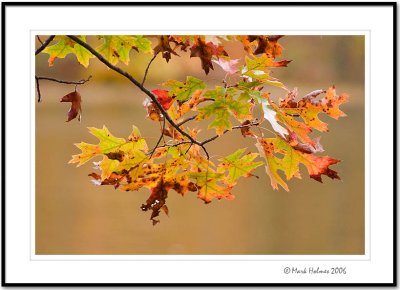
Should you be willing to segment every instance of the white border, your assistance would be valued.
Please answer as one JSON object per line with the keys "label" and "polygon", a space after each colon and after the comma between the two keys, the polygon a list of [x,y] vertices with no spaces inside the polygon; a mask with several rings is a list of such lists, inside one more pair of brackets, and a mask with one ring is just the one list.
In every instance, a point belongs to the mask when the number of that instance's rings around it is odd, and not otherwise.
{"label": "white border", "polygon": [[[378,137],[385,136],[386,155],[393,152],[393,116],[391,110],[379,111],[382,103],[390,104],[393,97],[391,67],[393,62],[392,7],[272,7],[266,6],[229,8],[229,16],[233,19],[243,19],[243,15],[248,15],[252,21],[232,22],[221,17],[210,23],[194,22],[190,7],[128,7],[95,7],[97,13],[89,14],[91,8],[53,7],[7,7],[6,18],[6,113],[6,133],[7,159],[16,158],[18,162],[6,162],[7,226],[6,238],[7,244],[7,282],[56,282],[143,283],[170,282],[182,283],[209,282],[251,283],[302,282],[346,283],[359,282],[391,282],[392,242],[392,180],[381,169],[386,167],[388,173],[393,166],[391,158],[380,158],[379,151],[381,144]],[[21,72],[19,67],[13,67],[12,59],[22,63],[29,63],[33,46],[31,31],[47,31],[51,23],[51,31],[71,32],[85,28],[85,33],[96,30],[122,32],[119,27],[142,27],[145,22],[147,32],[164,30],[184,32],[178,29],[184,23],[188,33],[200,28],[204,31],[217,27],[219,31],[213,30],[211,34],[219,34],[225,31],[255,31],[254,27],[264,28],[268,24],[268,31],[290,32],[305,31],[309,34],[334,34],[339,30],[349,33],[371,30],[371,64],[366,60],[366,101],[375,96],[366,107],[366,125],[371,124],[371,135],[366,130],[366,140],[371,140],[371,148],[366,144],[366,153],[371,149],[371,166],[366,162],[366,179],[371,174],[371,201],[366,197],[366,212],[370,207],[373,215],[366,216],[366,242],[369,237],[367,223],[371,224],[371,244],[366,243],[366,254],[363,261],[348,261],[354,256],[323,256],[329,260],[316,259],[295,261],[296,256],[274,256],[274,260],[258,261],[251,256],[251,261],[226,260],[210,261],[214,256],[203,256],[201,261],[155,261],[148,256],[142,261],[122,261],[121,256],[117,256],[119,261],[104,261],[104,259],[93,261],[35,261],[30,259],[29,231],[30,223],[29,184],[21,182],[21,176],[29,177],[34,168],[34,159],[30,168],[19,165],[29,159],[29,144],[34,144],[34,136],[29,136],[29,116],[32,116],[33,86],[32,71]],[[349,273],[344,276],[300,275],[285,275],[282,268],[289,265],[299,267],[316,265],[322,267],[347,265]],[[229,7],[196,7],[196,15],[225,12]],[[164,270],[157,272],[159,281],[154,281],[152,269],[159,267]],[[74,21],[60,21],[61,16],[69,16],[72,12]],[[385,62],[381,61],[381,42],[383,38],[385,49],[384,56]],[[251,17],[252,12],[263,16],[263,8],[268,21],[263,18]],[[207,276],[199,275],[197,270],[207,268]],[[369,37],[366,33],[366,56],[369,51]],[[17,48],[12,43],[22,43]],[[13,172],[19,172],[18,176],[9,173]],[[176,13],[180,18],[171,17]],[[367,73],[371,72],[372,82]],[[109,21],[113,17],[119,21]],[[26,45],[22,45],[23,41],[28,41]]]}

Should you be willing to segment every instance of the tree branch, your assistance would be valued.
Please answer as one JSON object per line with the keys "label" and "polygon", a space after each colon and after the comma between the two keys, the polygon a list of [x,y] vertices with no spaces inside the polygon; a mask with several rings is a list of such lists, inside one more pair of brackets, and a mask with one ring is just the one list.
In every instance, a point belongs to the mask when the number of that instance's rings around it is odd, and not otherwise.
{"label": "tree branch", "polygon": [[46,48],[53,39],[54,39],[55,35],[51,35],[39,48],[35,51],[35,55],[39,54],[40,52]]}
{"label": "tree branch", "polygon": [[206,154],[209,159],[208,152],[202,144],[196,140],[186,132],[179,127],[172,119],[166,111],[158,101],[155,95],[154,95],[148,90],[138,81],[127,72],[116,66],[112,64],[107,60],[99,53],[88,44],[77,37],[72,35],[66,35],[71,39],[91,52],[98,59],[108,67],[116,72],[120,74],[129,80],[134,84],[152,100],[169,123],[180,133],[184,136],[188,138],[191,142],[202,147]]}

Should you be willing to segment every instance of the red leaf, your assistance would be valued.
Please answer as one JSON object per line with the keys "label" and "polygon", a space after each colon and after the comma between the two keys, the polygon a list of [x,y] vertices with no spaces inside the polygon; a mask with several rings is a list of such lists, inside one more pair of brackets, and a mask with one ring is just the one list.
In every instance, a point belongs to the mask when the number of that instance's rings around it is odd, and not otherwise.
{"label": "red leaf", "polygon": [[67,114],[68,117],[67,122],[68,122],[77,117],[78,116],[78,119],[80,122],[81,118],[81,95],[76,91],[75,91],[68,94],[61,98],[60,102],[71,102],[71,106],[70,109]]}
{"label": "red leaf", "polygon": [[159,102],[165,110],[167,110],[171,107],[173,99],[167,94],[170,93],[166,90],[158,89],[152,90],[153,91],[151,92],[157,96],[158,103]]}

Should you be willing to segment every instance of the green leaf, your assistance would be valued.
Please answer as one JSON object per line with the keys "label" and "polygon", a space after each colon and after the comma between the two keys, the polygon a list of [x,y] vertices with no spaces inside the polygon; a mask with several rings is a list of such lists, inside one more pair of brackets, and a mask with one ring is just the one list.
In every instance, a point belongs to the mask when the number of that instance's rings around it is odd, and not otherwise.
{"label": "green leaf", "polygon": [[177,101],[183,102],[187,101],[192,95],[195,91],[199,90],[203,90],[206,87],[204,81],[198,79],[191,76],[187,76],[186,81],[185,83],[175,80],[170,80],[161,85],[170,89],[169,94],[171,97],[175,96],[174,99],[179,100]]}
{"label": "green leaf", "polygon": [[247,148],[243,148],[238,150],[232,154],[224,158],[219,159],[222,163],[217,166],[221,169],[228,170],[228,175],[226,181],[229,185],[234,185],[237,179],[243,176],[246,177],[252,176],[251,171],[264,164],[261,162],[252,162],[259,155],[256,153],[252,153],[242,156],[246,149]]}
{"label": "green leaf", "polygon": [[[46,47],[42,52],[47,53],[50,55],[48,60],[49,66],[53,65],[56,58],[65,58],[65,56],[71,53],[75,54],[78,61],[82,65],[87,68],[88,67],[90,58],[94,58],[94,55],[87,50],[87,49],[80,45],[76,43],[72,40],[66,36],[59,36],[56,38],[58,42],[51,46]],[[86,41],[86,36],[78,36],[82,41]]]}
{"label": "green leaf", "polygon": [[[94,56],[92,53],[82,46],[76,43],[74,46],[74,52],[77,58],[78,62],[87,68],[89,66],[89,62],[90,58],[94,58]],[[79,37],[82,41],[86,42],[86,37],[84,36],[79,36]]]}
{"label": "green leaf", "polygon": [[150,53],[152,52],[151,46],[151,42],[145,38],[141,37],[133,36],[107,35],[101,36],[104,42],[95,49],[104,56],[108,61],[114,65],[121,61],[128,65],[130,58],[129,54],[132,48],[135,47],[141,52]]}
{"label": "green leaf", "polygon": [[142,36],[136,36],[134,40],[133,39],[133,44],[140,52],[147,53],[153,53],[153,50],[151,46],[152,44],[152,42],[146,38]]}
{"label": "green leaf", "polygon": [[222,135],[225,130],[231,130],[232,124],[230,120],[230,116],[234,116],[237,120],[241,121],[252,118],[251,109],[251,104],[247,102],[238,101],[233,99],[233,97],[229,95],[225,95],[226,91],[224,88],[218,87],[214,90],[208,91],[204,96],[209,96],[213,98],[214,102],[208,105],[198,109],[199,113],[196,119],[198,120],[202,120],[212,116],[216,118],[209,124],[208,128],[215,128],[218,135]]}
{"label": "green leaf", "polygon": [[72,44],[67,37],[62,37],[56,44],[49,46],[46,47],[43,51],[43,53],[45,53],[49,54],[49,57],[48,62],[49,66],[53,66],[54,62],[56,58],[65,58],[65,56],[69,54],[74,52],[74,48],[70,45]]}
{"label": "green leaf", "polygon": [[[88,144],[83,142],[75,145],[83,152],[81,154],[73,155],[69,163],[79,163],[78,166],[82,165],[94,157],[101,155],[107,155],[110,159],[115,160],[127,158],[139,159],[143,159],[147,156],[145,154],[147,151],[147,144],[143,138],[132,139],[130,138],[128,142],[123,138],[118,138],[112,135],[108,129],[104,125],[102,129],[95,128],[93,127],[89,128],[90,133],[99,139],[99,144]],[[133,134],[140,134],[137,129],[135,133],[135,126]]]}
{"label": "green leaf", "polygon": [[100,129],[94,127],[90,127],[89,129],[90,133],[96,137],[101,141],[98,145],[102,152],[102,153],[106,154],[112,152],[113,150],[120,149],[121,145],[126,144],[126,140],[123,138],[118,138],[113,136],[105,126],[102,127],[104,128]]}

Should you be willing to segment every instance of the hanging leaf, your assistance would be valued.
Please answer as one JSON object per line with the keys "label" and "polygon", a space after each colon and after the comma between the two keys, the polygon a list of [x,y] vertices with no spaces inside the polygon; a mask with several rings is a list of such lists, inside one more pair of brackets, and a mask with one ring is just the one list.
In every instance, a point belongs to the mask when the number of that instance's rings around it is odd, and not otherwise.
{"label": "hanging leaf", "polygon": [[71,121],[71,120],[76,118],[78,115],[78,120],[81,121],[81,101],[82,103],[81,95],[76,91],[75,91],[68,94],[61,98],[60,102],[71,102],[71,106],[67,114],[68,118],[67,117],[67,122]]}

